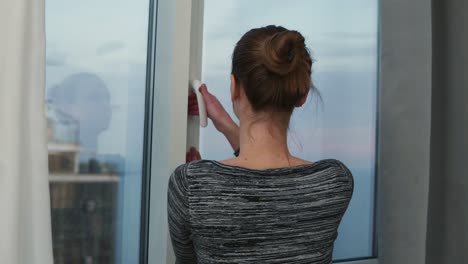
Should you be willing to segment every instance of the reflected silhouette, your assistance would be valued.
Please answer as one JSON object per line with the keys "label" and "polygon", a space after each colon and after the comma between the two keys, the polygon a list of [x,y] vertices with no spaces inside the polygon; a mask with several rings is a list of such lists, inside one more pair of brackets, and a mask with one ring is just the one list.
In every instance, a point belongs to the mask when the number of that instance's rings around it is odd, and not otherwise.
{"label": "reflected silhouette", "polygon": [[97,154],[98,138],[101,133],[108,129],[112,114],[110,104],[110,93],[104,82],[97,75],[90,73],[77,73],[66,78],[59,84],[51,88],[48,98],[52,106],[56,108],[64,114],[69,116],[77,122],[79,127],[78,138],[80,149],[80,167],[79,171],[82,173],[100,173],[104,167],[112,167],[107,169],[113,170],[115,166],[110,164],[104,165],[102,160],[100,163]]}
{"label": "reflected silhouette", "polygon": [[58,85],[54,86],[49,93],[49,99],[51,103],[66,114],[78,121],[80,127],[79,140],[80,145],[83,150],[95,152],[97,147],[97,141],[99,134],[106,130],[109,125],[111,117],[110,94],[104,82],[96,75],[89,73],[77,73],[66,78]]}
{"label": "reflected silhouette", "polygon": [[77,73],[67,77],[61,82],[49,89],[48,98],[49,171],[53,179],[50,184],[53,232],[54,263],[84,263],[88,264],[97,263],[113,263],[115,259],[115,240],[118,186],[120,179],[119,175],[123,170],[124,159],[118,155],[98,154],[98,140],[100,135],[108,129],[112,115],[110,103],[111,95],[103,80],[93,73]]}

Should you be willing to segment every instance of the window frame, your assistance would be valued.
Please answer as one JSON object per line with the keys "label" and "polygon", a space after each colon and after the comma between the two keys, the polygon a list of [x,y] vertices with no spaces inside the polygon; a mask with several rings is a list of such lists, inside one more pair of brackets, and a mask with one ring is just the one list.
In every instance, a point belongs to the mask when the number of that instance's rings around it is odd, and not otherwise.
{"label": "window frame", "polygon": [[[432,10],[430,1],[415,1],[402,4],[401,1],[379,0],[378,15],[379,36],[378,41],[377,139],[376,146],[376,206],[374,252],[376,258],[346,262],[356,264],[375,264],[379,262],[392,263],[424,263],[427,226],[428,196],[429,190],[431,93],[432,68],[431,15]],[[172,53],[178,53],[169,45],[176,44],[177,39],[184,39],[187,43],[182,47],[177,47],[185,55],[173,58],[184,67],[183,78],[177,83],[175,79],[180,77],[173,72],[168,76],[162,76],[171,80],[164,82],[156,78],[155,84],[175,84],[170,87],[186,87],[188,80],[189,49],[190,20],[185,20],[189,25],[167,25],[168,30],[177,29],[173,37],[164,28],[166,23],[172,19],[191,15],[191,0],[158,0],[166,6],[170,5],[169,9],[157,8],[164,16],[155,11],[159,28],[157,38],[169,37],[163,41]],[[184,149],[187,147],[176,144],[177,148],[171,154],[171,164],[165,164],[163,169],[157,170],[151,167],[152,179],[150,190],[153,194],[161,189],[156,186],[154,179],[162,178],[165,185],[171,171],[177,163],[182,163],[185,156]],[[167,138],[153,138],[158,141],[168,140],[172,143],[177,143],[174,137],[169,137],[171,128],[176,128],[181,140],[186,136],[186,118],[185,105],[181,105],[184,110],[173,113],[177,125],[172,122],[172,127],[163,127]],[[154,225],[153,218],[158,209],[153,203],[150,207],[150,230],[149,237],[150,253],[161,237],[158,234],[168,237],[167,225]],[[168,239],[162,257],[155,254],[150,254],[149,263],[159,263],[166,258],[166,263],[175,263]],[[171,89],[170,93],[172,100],[176,101],[177,96],[187,96],[187,89]],[[154,97],[154,105],[162,104],[162,97]],[[166,120],[154,123],[151,127],[157,128],[156,124],[170,123]],[[155,55],[155,65],[165,66],[159,61]],[[153,119],[163,118],[155,112]],[[156,91],[159,86],[154,85],[150,88]],[[159,164],[152,159],[151,163],[155,165]],[[151,146],[158,146],[154,140]],[[203,4],[202,0],[193,0]],[[161,217],[167,217],[164,211]],[[399,195],[392,195],[397,190]],[[156,173],[163,172],[161,177]],[[153,129],[152,135],[157,134]],[[156,152],[153,147],[152,155]],[[156,232],[159,227],[162,231]]]}
{"label": "window frame", "polygon": [[[136,228],[132,224],[136,222],[133,222],[129,225],[125,225],[129,217],[132,221],[135,217],[138,224],[148,223],[146,215],[147,211],[143,209],[148,200],[149,190],[146,183],[149,174],[145,168],[148,163],[146,152],[148,139],[150,139],[147,134],[147,125],[150,119],[148,117],[148,103],[152,101],[148,95],[151,86],[147,83],[145,89],[145,116],[143,132],[138,125],[138,133],[144,132],[143,145],[143,151],[145,151],[141,160],[139,158],[131,160],[131,155],[123,156],[119,156],[124,164],[123,167],[128,168],[127,162],[136,160],[135,167],[140,161],[143,163],[141,185],[142,183],[141,200],[141,204],[128,202],[128,197],[135,198],[140,198],[140,192],[135,193],[132,187],[139,186],[139,178],[135,177],[130,177],[124,182],[122,176],[128,176],[128,171],[122,170],[107,172],[98,172],[94,173],[86,172],[57,172],[50,170],[48,172],[48,184],[96,184],[117,184],[116,191],[111,193],[116,195],[115,201],[116,205],[113,217],[115,222],[114,236],[113,241],[113,255],[115,263],[121,263],[127,259],[139,258],[139,263],[148,263],[142,258],[147,250],[145,235],[147,228],[142,225]],[[79,142],[62,146],[59,145],[63,144],[47,140],[47,146],[49,158],[51,153],[70,152],[78,153],[80,149]],[[146,69],[149,74],[152,60],[147,59],[150,54],[150,49],[148,48]],[[78,73],[86,72],[95,73],[82,65],[74,68],[82,68]],[[79,171],[79,155],[74,157],[75,162],[75,166],[74,170]],[[127,147],[127,139],[135,136],[128,133],[122,139]],[[148,19],[150,26],[153,18],[152,13],[150,8]],[[148,3],[150,7],[154,4],[157,4],[157,0],[149,0]],[[70,21],[82,21],[82,16],[75,19],[70,19]],[[111,112],[113,112],[115,106],[118,109],[119,105],[111,105]],[[47,10],[43,10],[47,20],[49,15]],[[128,234],[135,235],[130,239],[125,239]],[[112,155],[121,154],[111,152],[104,155]],[[146,14],[146,8],[138,14]],[[127,108],[126,114],[131,114],[130,108]],[[150,33],[148,36],[148,44],[150,43],[149,38],[154,34]],[[141,17],[144,24],[146,21],[146,17]],[[46,104],[52,102],[46,97]],[[135,234],[137,230],[140,231],[137,238]],[[44,66],[47,73],[49,65]],[[128,100],[128,105],[135,102]],[[53,7],[53,3],[45,3]],[[137,152],[142,153],[138,149],[131,154]],[[140,217],[137,217],[138,211],[140,210]],[[124,210],[126,214],[120,215]],[[80,12],[88,8],[84,7]],[[150,28],[147,32],[153,32]],[[56,30],[50,30],[52,34]],[[145,31],[141,36],[145,37]],[[50,208],[52,213],[54,208]],[[142,103],[138,100],[139,105]],[[51,83],[55,85],[59,83]],[[146,77],[150,76],[147,73]],[[127,94],[127,99],[130,99]],[[66,63],[67,66],[71,66]],[[127,148],[127,154],[129,153]]]}
{"label": "window frame", "polygon": [[[198,120],[188,119],[186,103],[177,105],[177,99],[188,97],[188,84],[190,79],[199,79],[201,75],[201,58],[203,35],[203,12],[204,0],[151,0],[156,2],[152,15],[154,19],[150,28],[150,35],[153,34],[151,46],[153,54],[149,58],[148,89],[152,91],[148,122],[152,123],[148,127],[150,138],[148,152],[149,161],[147,167],[151,176],[147,183],[149,183],[149,202],[147,208],[148,213],[143,217],[149,217],[147,224],[147,262],[142,263],[158,264],[165,259],[167,264],[175,262],[166,221],[167,183],[172,172],[178,165],[185,162],[185,151],[189,145],[198,146],[198,135],[189,135],[198,129]],[[374,226],[374,243],[373,257],[367,258],[347,260],[341,260],[333,263],[360,264],[378,264],[377,243],[378,213],[375,209]],[[380,138],[376,132],[376,161],[380,159],[378,149]],[[376,186],[380,172],[380,166],[376,166]],[[379,53],[377,65],[380,70],[380,44],[378,44]],[[376,208],[379,194],[376,187],[375,192]],[[377,76],[377,89],[379,90],[379,76]],[[380,111],[378,111],[376,123],[380,118]],[[167,157],[161,157],[161,153],[167,153]],[[379,121],[376,126],[378,131]]]}
{"label": "window frame", "polygon": [[148,30],[146,74],[145,101],[145,108],[143,144],[142,180],[141,182],[142,186],[140,220],[140,230],[139,263],[148,263],[149,251],[149,246],[150,208],[151,178],[151,163],[152,150],[151,146],[152,142],[153,121],[154,87],[155,76],[154,76],[156,41],[156,36],[155,32],[157,25],[157,16],[158,0],[149,0]]}
{"label": "window frame", "polygon": [[151,11],[154,18],[152,29],[151,45],[152,53],[150,57],[149,84],[149,89],[152,90],[150,107],[148,115],[151,123],[148,127],[148,134],[151,138],[148,143],[148,166],[149,178],[147,183],[149,188],[147,211],[148,222],[147,231],[147,256],[146,263],[161,264],[164,260],[167,264],[175,262],[169,235],[167,221],[167,188],[170,175],[177,166],[185,162],[185,156],[187,132],[187,104],[177,104],[178,100],[188,97],[190,42],[192,3],[187,0],[158,0]]}

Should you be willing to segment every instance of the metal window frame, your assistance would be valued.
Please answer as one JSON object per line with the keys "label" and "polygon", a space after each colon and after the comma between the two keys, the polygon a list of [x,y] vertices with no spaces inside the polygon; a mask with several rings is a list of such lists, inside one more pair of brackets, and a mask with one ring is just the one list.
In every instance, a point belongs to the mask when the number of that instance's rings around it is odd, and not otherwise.
{"label": "metal window frame", "polygon": [[140,229],[139,262],[143,264],[148,263],[149,228],[150,224],[149,219],[150,212],[151,176],[152,139],[153,129],[154,89],[155,75],[154,77],[155,67],[156,36],[155,32],[157,25],[157,16],[158,0],[149,0],[148,32],[147,51],[145,105],[144,135],[142,173],[142,185],[140,221]]}

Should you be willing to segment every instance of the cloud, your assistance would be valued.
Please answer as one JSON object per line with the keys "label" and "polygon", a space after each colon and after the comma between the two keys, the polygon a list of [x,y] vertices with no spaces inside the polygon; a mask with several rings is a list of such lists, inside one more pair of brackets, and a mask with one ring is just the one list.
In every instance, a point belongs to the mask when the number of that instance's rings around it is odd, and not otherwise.
{"label": "cloud", "polygon": [[375,33],[367,32],[356,32],[340,31],[337,31],[333,32],[325,32],[320,35],[324,37],[336,40],[337,39],[360,40],[365,40],[369,41],[370,40],[372,41],[376,39]]}
{"label": "cloud", "polygon": [[53,67],[64,66],[66,63],[66,59],[67,57],[65,53],[59,52],[54,49],[50,48],[48,48],[46,58],[46,66]]}
{"label": "cloud", "polygon": [[362,58],[367,60],[371,60],[376,59],[377,54],[376,45],[363,45],[357,46],[357,45],[345,47],[344,49],[343,44],[329,43],[328,46],[322,48],[318,55],[322,58],[327,59],[331,57],[335,59],[338,58]]}
{"label": "cloud", "polygon": [[[307,44],[317,62],[313,67],[313,79],[322,94],[323,104],[309,103],[296,113],[292,121],[291,145],[301,157],[312,160],[328,157],[341,158],[356,167],[369,167],[374,152],[375,136],[377,52],[377,32],[376,3],[372,0],[360,0],[350,3],[341,0],[325,1],[292,1],[286,6],[282,0],[260,0],[256,1],[238,0],[205,0],[203,66],[203,80],[208,83],[209,88],[221,101],[226,108],[230,111],[229,82],[232,50],[241,35],[251,28],[271,24],[279,24],[289,28],[298,30],[305,36]],[[232,154],[230,148],[225,139],[215,129],[205,129],[203,142],[204,150],[209,158],[217,158]]]}
{"label": "cloud", "polygon": [[[299,30],[306,38],[307,46],[312,50],[312,55],[317,61],[317,67],[324,71],[371,71],[376,67],[377,55],[377,35],[376,4],[370,0],[362,0],[349,4],[338,0],[332,1],[293,1],[288,5],[284,5],[284,1],[276,0],[260,0],[256,1],[238,0],[234,1],[230,0],[219,1],[215,0],[206,0],[205,5],[204,38],[204,63],[209,71],[219,71],[219,65],[224,64],[228,67],[230,62],[228,58],[241,35],[251,28],[271,24],[280,24],[290,28]],[[355,15],[351,10],[359,10],[359,15]]]}
{"label": "cloud", "polygon": [[57,58],[49,58],[49,56],[46,60],[46,66],[62,66],[66,63],[64,61]]}
{"label": "cloud", "polygon": [[374,161],[375,155],[375,128],[372,126],[352,126],[337,128],[328,128],[318,126],[314,128],[308,128],[302,127],[290,133],[289,140],[292,153],[306,159],[313,160],[319,158],[325,158],[330,157],[339,159],[345,161],[355,167],[366,167]]}
{"label": "cloud", "polygon": [[98,55],[104,55],[115,52],[124,48],[125,46],[126,45],[122,42],[118,41],[111,41],[113,42],[108,42],[101,46],[97,48],[96,53]]}

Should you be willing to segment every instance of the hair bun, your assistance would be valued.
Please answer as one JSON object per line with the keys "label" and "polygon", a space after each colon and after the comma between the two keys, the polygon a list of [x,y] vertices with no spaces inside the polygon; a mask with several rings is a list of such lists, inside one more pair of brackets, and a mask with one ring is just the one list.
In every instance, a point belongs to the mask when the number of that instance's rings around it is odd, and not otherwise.
{"label": "hair bun", "polygon": [[293,71],[303,55],[303,51],[305,48],[305,41],[303,36],[299,32],[295,31],[285,30],[274,34],[265,40],[263,59],[265,67],[271,72],[283,76]]}
{"label": "hair bun", "polygon": [[312,84],[311,78],[312,66],[312,59],[308,50],[305,44],[304,38],[298,31],[290,30],[280,26],[270,25],[264,27],[251,29],[242,36],[235,46],[232,58],[232,74],[237,82],[244,91],[254,111],[276,112],[281,111],[287,112],[292,111],[297,104],[302,101],[311,89],[315,90]]}

